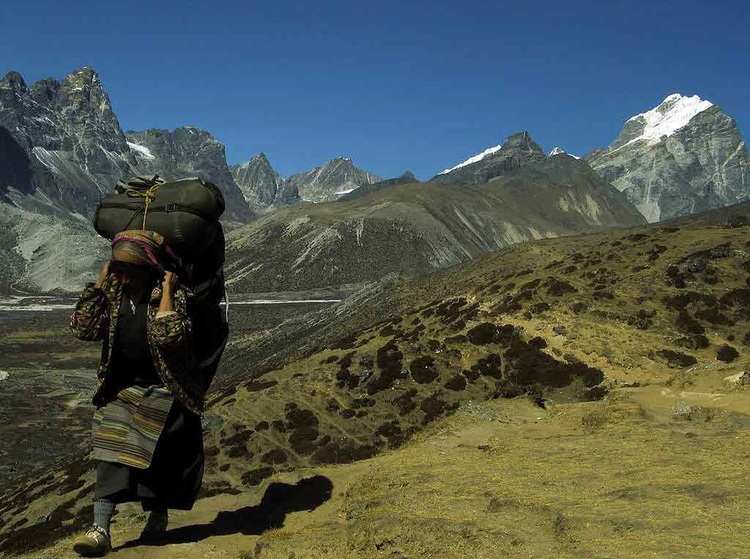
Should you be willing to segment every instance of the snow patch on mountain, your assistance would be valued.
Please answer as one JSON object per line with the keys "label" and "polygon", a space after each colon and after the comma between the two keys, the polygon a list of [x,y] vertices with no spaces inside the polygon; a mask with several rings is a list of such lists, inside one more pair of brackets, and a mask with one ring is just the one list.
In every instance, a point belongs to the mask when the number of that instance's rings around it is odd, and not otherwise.
{"label": "snow patch on mountain", "polygon": [[155,157],[147,147],[137,144],[131,142],[127,142],[127,144],[131,150],[135,152],[142,157],[146,159],[151,160],[155,159]]}
{"label": "snow patch on mountain", "polygon": [[713,106],[713,103],[701,99],[697,96],[685,97],[679,94],[671,94],[660,105],[653,109],[630,118],[628,122],[643,119],[645,125],[641,135],[629,141],[628,144],[643,140],[647,141],[652,145],[657,143],[665,136],[671,136],[684,127],[697,115]]}
{"label": "snow patch on mountain", "polygon": [[498,146],[491,147],[453,167],[444,170],[437,175],[441,175],[449,173],[455,170],[471,164],[480,161],[487,156],[495,153],[499,151],[502,147],[502,145],[496,145]]}
{"label": "snow patch on mountain", "polygon": [[572,154],[567,153],[558,146],[553,149],[549,154],[550,157],[557,155],[567,155],[576,159],[580,159],[580,157]]}

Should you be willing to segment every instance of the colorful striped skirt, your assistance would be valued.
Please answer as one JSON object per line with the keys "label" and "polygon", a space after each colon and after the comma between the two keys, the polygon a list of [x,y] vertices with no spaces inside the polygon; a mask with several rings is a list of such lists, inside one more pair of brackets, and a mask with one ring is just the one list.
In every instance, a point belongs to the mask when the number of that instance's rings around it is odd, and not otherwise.
{"label": "colorful striped skirt", "polygon": [[161,435],[174,400],[172,395],[166,388],[131,386],[120,391],[117,395],[116,399],[97,409],[93,419],[93,458],[99,461],[116,463],[139,469],[147,469],[151,463],[156,445]]}

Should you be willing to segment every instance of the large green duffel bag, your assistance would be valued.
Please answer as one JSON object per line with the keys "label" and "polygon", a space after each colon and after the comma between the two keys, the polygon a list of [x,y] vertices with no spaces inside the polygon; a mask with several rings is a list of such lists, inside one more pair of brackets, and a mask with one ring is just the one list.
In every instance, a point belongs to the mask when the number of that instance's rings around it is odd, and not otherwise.
{"label": "large green duffel bag", "polygon": [[94,227],[99,234],[111,240],[118,232],[131,229],[146,229],[158,232],[182,261],[177,273],[185,284],[192,289],[194,296],[190,299],[188,312],[192,319],[195,340],[194,349],[204,386],[207,391],[216,372],[228,338],[227,307],[221,308],[222,298],[227,306],[223,272],[225,253],[225,239],[219,219],[226,206],[221,191],[213,184],[195,177],[166,182],[155,176],[150,178],[138,177],[117,184],[116,191],[101,202],[94,215]]}
{"label": "large green duffel bag", "polygon": [[[118,232],[130,229],[142,229],[153,230],[164,236],[167,243],[181,258],[187,261],[200,260],[206,251],[214,250],[221,227],[218,220],[225,208],[224,198],[220,190],[213,184],[194,177],[165,182],[155,176],[151,178],[136,177],[125,182],[118,182],[115,193],[102,200],[94,215],[94,227],[99,234],[111,240]],[[219,264],[223,264],[223,255]]]}

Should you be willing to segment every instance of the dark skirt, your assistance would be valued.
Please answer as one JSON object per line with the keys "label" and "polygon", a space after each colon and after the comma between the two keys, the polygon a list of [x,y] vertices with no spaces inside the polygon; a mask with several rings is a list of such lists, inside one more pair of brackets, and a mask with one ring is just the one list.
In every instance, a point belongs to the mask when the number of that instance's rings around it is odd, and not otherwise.
{"label": "dark skirt", "polygon": [[95,499],[106,499],[116,503],[131,502],[142,502],[144,510],[180,509],[191,510],[201,486],[204,466],[204,458],[201,423],[201,417],[185,409],[176,399],[171,408],[163,430],[156,445],[150,466],[146,469],[139,469],[117,463],[99,461],[96,465],[96,480]]}

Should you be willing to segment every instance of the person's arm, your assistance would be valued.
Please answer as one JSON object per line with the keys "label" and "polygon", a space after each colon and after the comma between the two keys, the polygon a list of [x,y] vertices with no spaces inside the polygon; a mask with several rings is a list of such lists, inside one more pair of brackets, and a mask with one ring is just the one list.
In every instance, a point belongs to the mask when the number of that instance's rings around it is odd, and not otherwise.
{"label": "person's arm", "polygon": [[80,296],[69,322],[70,329],[77,338],[87,341],[99,341],[105,338],[108,317],[107,310],[108,302],[103,287],[108,278],[110,260],[102,264],[97,281],[86,286]]}
{"label": "person's arm", "polygon": [[192,326],[187,313],[187,293],[185,289],[178,285],[178,277],[173,272],[166,272],[161,286],[162,294],[156,315],[149,325],[149,337],[157,347],[166,348],[175,348],[186,342]]}

